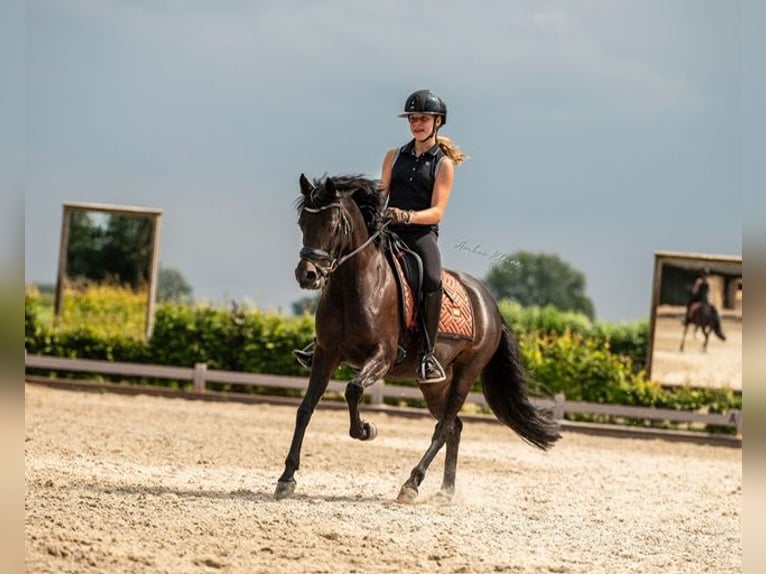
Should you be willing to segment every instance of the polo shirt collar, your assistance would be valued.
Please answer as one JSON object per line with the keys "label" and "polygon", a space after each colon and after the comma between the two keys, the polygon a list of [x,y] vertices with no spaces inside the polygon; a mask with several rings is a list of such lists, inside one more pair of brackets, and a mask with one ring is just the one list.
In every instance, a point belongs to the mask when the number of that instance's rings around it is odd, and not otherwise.
{"label": "polo shirt collar", "polygon": [[[402,148],[402,152],[412,155],[416,155],[414,150],[415,146],[415,142],[414,138],[409,142]],[[429,149],[424,152],[424,156],[426,154],[433,156],[436,155],[439,149],[439,143],[437,142]]]}

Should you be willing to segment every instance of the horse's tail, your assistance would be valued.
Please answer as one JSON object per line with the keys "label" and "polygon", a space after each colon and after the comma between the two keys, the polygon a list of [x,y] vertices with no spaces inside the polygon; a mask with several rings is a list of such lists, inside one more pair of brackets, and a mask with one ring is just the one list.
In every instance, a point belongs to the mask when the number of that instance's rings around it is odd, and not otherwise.
{"label": "horse's tail", "polygon": [[711,307],[712,311],[712,322],[713,330],[717,337],[725,342],[726,338],[722,330],[721,323],[719,315],[717,311],[714,307]]}
{"label": "horse's tail", "polygon": [[520,361],[518,343],[504,320],[502,320],[502,335],[497,350],[483,371],[481,379],[484,397],[498,420],[514,430],[522,439],[543,450],[548,450],[561,436],[558,431],[558,424],[546,417],[528,401],[526,377]]}

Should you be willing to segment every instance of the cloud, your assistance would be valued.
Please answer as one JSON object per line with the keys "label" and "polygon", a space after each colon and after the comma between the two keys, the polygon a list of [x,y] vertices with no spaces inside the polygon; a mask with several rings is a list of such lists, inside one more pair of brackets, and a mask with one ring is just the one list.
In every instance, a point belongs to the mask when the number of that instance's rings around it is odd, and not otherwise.
{"label": "cloud", "polygon": [[663,74],[646,61],[626,59],[621,59],[606,63],[600,71],[593,75],[593,79],[621,91],[624,98],[633,98],[638,105],[647,108],[683,108],[688,112],[699,109],[700,102],[692,87],[681,77]]}
{"label": "cloud", "polygon": [[566,14],[559,10],[552,8],[547,8],[543,10],[534,12],[532,15],[532,20],[534,23],[542,28],[550,28],[559,33],[563,33],[567,31],[568,27],[568,20]]}

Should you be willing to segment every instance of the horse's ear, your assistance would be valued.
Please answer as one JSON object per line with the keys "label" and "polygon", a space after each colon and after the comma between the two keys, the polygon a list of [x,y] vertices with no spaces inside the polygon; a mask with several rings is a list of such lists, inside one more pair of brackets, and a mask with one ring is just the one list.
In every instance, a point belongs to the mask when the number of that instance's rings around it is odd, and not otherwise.
{"label": "horse's ear", "polygon": [[309,181],[303,173],[301,173],[299,181],[302,194],[307,195],[313,191],[314,187]]}
{"label": "horse's ear", "polygon": [[325,183],[325,190],[327,194],[331,197],[338,197],[339,195],[336,188],[332,178],[327,176]]}

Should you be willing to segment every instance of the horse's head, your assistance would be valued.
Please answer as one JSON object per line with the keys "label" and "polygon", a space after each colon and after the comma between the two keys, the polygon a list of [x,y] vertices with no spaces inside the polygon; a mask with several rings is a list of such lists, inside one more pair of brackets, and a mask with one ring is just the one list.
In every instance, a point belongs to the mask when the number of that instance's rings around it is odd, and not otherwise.
{"label": "horse's head", "polygon": [[295,276],[300,286],[305,289],[318,289],[322,287],[329,276],[336,268],[355,252],[354,227],[364,227],[362,217],[354,202],[349,199],[356,189],[336,186],[333,178],[327,177],[321,183],[316,181],[312,184],[302,173],[300,179],[301,196],[298,202],[298,208],[300,213],[298,222],[303,234],[303,246],[300,252],[300,260],[295,270]]}

